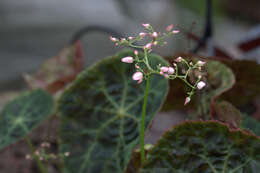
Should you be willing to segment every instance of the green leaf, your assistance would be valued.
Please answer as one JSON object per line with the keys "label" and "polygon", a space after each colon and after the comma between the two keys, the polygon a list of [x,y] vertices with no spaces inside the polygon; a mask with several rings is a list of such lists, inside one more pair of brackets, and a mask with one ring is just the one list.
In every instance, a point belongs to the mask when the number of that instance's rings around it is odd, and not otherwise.
{"label": "green leaf", "polygon": [[[134,64],[126,64],[121,62],[121,58],[128,56],[134,56],[133,51],[123,51],[115,56],[106,58],[98,63],[82,72],[69,88],[67,88],[59,100],[58,109],[62,116],[62,122],[60,130],[60,151],[63,153],[68,151],[72,154],[68,157],[64,158],[65,171],[71,173],[122,173],[126,166],[130,158],[132,151],[139,141],[139,131],[141,118],[141,114],[145,85],[145,81],[140,84],[132,80],[132,76],[135,71]],[[166,79],[158,75],[152,75],[151,77],[147,111],[146,128],[156,113],[160,108],[166,96],[168,89],[168,83]],[[155,55],[149,56],[153,69],[160,63],[164,65],[168,64],[163,59]]]}
{"label": "green leaf", "polygon": [[171,130],[165,133],[163,137],[158,142],[151,150],[148,154],[146,162],[140,172],[145,173],[213,173],[257,173],[260,166],[260,139],[252,134],[238,129],[234,129],[230,130],[228,126],[222,123],[215,121],[188,121],[176,126]]}
{"label": "green leaf", "polygon": [[41,89],[37,89],[32,91],[26,92],[20,96],[15,99],[11,101],[5,106],[0,114],[0,150],[8,145],[14,143],[28,134],[50,115],[53,113],[54,103],[52,98],[50,94]]}
{"label": "green leaf", "polygon": [[243,115],[242,127],[243,128],[250,130],[256,134],[256,135],[260,136],[260,122],[254,118],[251,117],[247,115]]}

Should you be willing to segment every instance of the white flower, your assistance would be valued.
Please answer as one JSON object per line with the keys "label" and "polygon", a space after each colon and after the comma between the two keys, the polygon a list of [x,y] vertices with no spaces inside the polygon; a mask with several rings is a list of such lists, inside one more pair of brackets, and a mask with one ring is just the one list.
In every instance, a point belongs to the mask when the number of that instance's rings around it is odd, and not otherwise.
{"label": "white flower", "polygon": [[197,85],[197,87],[199,90],[205,87],[206,85],[206,83],[202,81],[200,81]]}

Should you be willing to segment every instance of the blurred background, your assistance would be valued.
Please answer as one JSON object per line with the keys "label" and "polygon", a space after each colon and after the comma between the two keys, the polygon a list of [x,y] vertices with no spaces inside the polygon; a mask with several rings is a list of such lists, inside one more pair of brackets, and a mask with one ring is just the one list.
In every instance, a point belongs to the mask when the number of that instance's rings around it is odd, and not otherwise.
{"label": "blurred background", "polygon": [[[196,42],[186,37],[185,32],[190,32],[201,38],[205,26],[206,0],[187,1],[179,0],[86,0],[25,0],[21,1],[11,0],[0,0],[0,20],[1,24],[0,31],[0,90],[22,88],[23,84],[21,76],[22,73],[35,71],[44,60],[56,55],[61,49],[69,43],[75,33],[81,29],[93,25],[99,25],[110,28],[124,36],[134,35],[143,30],[141,23],[151,23],[158,31],[162,30],[169,24],[173,23],[177,29],[181,30],[180,34],[169,40],[170,44],[156,51],[160,54],[165,55],[169,55],[181,51],[189,51],[194,48]],[[237,49],[238,44],[246,40],[259,37],[260,29],[260,0],[231,0],[227,1],[221,0],[213,1],[212,19],[213,31],[213,43],[236,58],[246,58],[260,61],[259,49],[255,48],[249,52],[244,53]],[[108,39],[109,35],[101,32],[92,32],[87,34],[81,39],[84,47],[84,55],[86,64],[89,65],[98,59],[113,54],[117,51],[115,47]]]}
{"label": "blurred background", "polygon": [[[194,1],[182,0],[75,0],[24,0],[20,1],[14,0],[0,0],[0,107],[18,91],[26,88],[25,82],[23,81],[22,74],[36,71],[44,60],[54,56],[64,47],[69,44],[75,34],[83,28],[97,25],[112,30],[122,36],[134,36],[143,30],[142,23],[149,23],[158,31],[164,30],[169,24],[174,24],[175,28],[180,30],[181,32],[173,38],[170,37],[168,46],[154,50],[159,54],[165,56],[174,54],[178,52],[192,52],[198,45],[198,41],[206,35],[207,49],[198,49],[197,53],[203,55],[217,55],[211,48],[216,48],[225,53],[225,55],[235,59],[248,59],[260,63],[260,0],[231,0],[227,1],[223,0],[212,0],[212,4],[211,17],[206,15],[209,9],[207,5],[208,0],[198,0]],[[93,32],[87,33],[81,38],[84,54],[85,66],[89,66],[97,60],[114,54],[119,50],[109,39],[109,34],[94,30]],[[20,173],[27,172],[28,165],[23,162],[26,149],[19,151],[13,151],[16,145],[8,148],[8,152],[4,151],[0,152],[0,172],[7,173]],[[21,166],[11,168],[10,163]],[[20,162],[13,158],[22,158]],[[210,34],[206,34],[208,29],[210,29]],[[208,28],[206,26],[208,17]]]}

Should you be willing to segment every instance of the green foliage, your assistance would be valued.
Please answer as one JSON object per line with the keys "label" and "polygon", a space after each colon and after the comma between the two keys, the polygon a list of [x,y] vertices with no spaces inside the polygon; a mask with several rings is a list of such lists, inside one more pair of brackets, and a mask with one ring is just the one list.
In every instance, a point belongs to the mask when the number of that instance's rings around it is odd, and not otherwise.
{"label": "green foliage", "polygon": [[165,133],[163,137],[158,142],[151,150],[148,154],[148,157],[145,164],[140,172],[145,173],[215,173],[257,173],[260,166],[260,139],[252,134],[241,130],[229,129],[229,127],[222,123],[215,121],[188,121],[176,126],[171,130]]}
{"label": "green foliage", "polygon": [[26,92],[15,99],[11,101],[5,106],[0,114],[0,150],[10,144],[14,143],[23,137],[27,135],[45,119],[53,113],[54,105],[52,98],[48,93],[43,90],[39,89],[28,92]]}
{"label": "green foliage", "polygon": [[[138,84],[132,80],[132,75],[135,71],[134,64],[125,64],[121,62],[121,58],[128,56],[134,56],[133,51],[123,51],[115,56],[104,59],[81,73],[68,89],[67,88],[59,100],[58,109],[62,116],[62,122],[60,130],[60,152],[71,152],[70,156],[64,159],[65,171],[68,173],[122,173],[126,166],[130,158],[132,151],[139,141],[139,132],[141,117],[141,112],[145,87],[145,82]],[[158,75],[151,75],[148,104],[147,106],[146,127],[147,127],[165,99],[168,89],[168,83],[166,79]],[[166,65],[168,63],[156,55],[152,55],[148,57],[151,59],[150,63],[153,68],[158,64]]]}
{"label": "green foliage", "polygon": [[260,136],[260,122],[254,118],[251,117],[247,115],[243,115],[242,127],[243,128],[250,130],[256,134],[256,135]]}

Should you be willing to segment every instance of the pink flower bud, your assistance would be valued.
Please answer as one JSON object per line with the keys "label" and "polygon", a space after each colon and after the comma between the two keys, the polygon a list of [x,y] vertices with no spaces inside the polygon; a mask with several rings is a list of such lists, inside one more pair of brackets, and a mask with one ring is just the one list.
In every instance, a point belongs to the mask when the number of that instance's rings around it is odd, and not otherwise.
{"label": "pink flower bud", "polygon": [[151,49],[152,45],[152,43],[147,43],[149,44],[146,44],[144,48],[149,49]]}
{"label": "pink flower bud", "polygon": [[139,67],[136,63],[135,66],[138,70],[140,67],[140,65]]}
{"label": "pink flower bud", "polygon": [[200,66],[202,66],[206,64],[206,62],[204,61],[199,61],[196,63]]}
{"label": "pink flower bud", "polygon": [[205,87],[206,85],[206,83],[202,81],[200,81],[197,85],[197,87],[199,90]]}
{"label": "pink flower bud", "polygon": [[138,51],[136,50],[134,50],[134,54],[137,56],[138,55]]}
{"label": "pink flower bud", "polygon": [[152,35],[153,39],[154,38],[158,37],[158,33],[157,32],[153,32]]}
{"label": "pink flower bud", "polygon": [[181,62],[182,61],[182,57],[179,57],[175,59],[175,62]]}
{"label": "pink flower bud", "polygon": [[128,37],[129,40],[133,40],[134,38],[135,37],[130,37],[132,36]]}
{"label": "pink flower bud", "polygon": [[166,27],[166,31],[169,32],[173,29],[174,25],[172,24]]}
{"label": "pink flower bud", "polygon": [[110,40],[113,42],[115,42],[119,40],[114,37],[110,36]]}
{"label": "pink flower bud", "polygon": [[140,35],[139,36],[142,38],[144,38],[146,35],[146,33],[142,32],[138,34]]}
{"label": "pink flower bud", "polygon": [[164,72],[160,71],[160,75],[164,75]]}
{"label": "pink flower bud", "polygon": [[164,66],[160,68],[160,71],[164,73],[168,72],[169,68],[165,66]]}
{"label": "pink flower bud", "polygon": [[129,57],[125,57],[121,59],[122,62],[127,63],[133,63],[134,59],[133,61],[133,57],[127,56]]}
{"label": "pink flower bud", "polygon": [[174,74],[175,71],[173,67],[169,67],[168,69],[168,73],[169,75]]}
{"label": "pink flower bud", "polygon": [[141,83],[143,79],[143,73],[141,72],[135,72],[132,77],[133,80],[138,81],[138,83]]}
{"label": "pink flower bud", "polygon": [[173,30],[172,33],[175,34],[179,33],[181,31],[177,30]]}
{"label": "pink flower bud", "polygon": [[190,97],[186,97],[184,104],[185,105],[186,105],[191,101]]}
{"label": "pink flower bud", "polygon": [[144,28],[145,27],[147,30],[151,25],[147,23],[148,24],[142,24]]}

